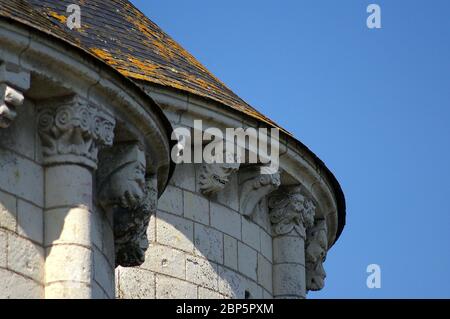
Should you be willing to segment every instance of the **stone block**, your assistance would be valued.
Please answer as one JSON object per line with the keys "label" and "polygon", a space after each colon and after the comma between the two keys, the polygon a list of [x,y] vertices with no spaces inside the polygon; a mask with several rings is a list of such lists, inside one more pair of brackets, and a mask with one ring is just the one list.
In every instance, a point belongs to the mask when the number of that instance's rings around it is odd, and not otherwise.
{"label": "stone block", "polygon": [[6,268],[7,264],[7,240],[8,234],[5,232],[1,230],[0,231],[0,267]]}
{"label": "stone block", "polygon": [[187,218],[202,224],[209,225],[209,201],[206,199],[200,196],[184,190],[184,216]]}
{"label": "stone block", "polygon": [[238,241],[238,268],[241,273],[247,276],[256,281],[257,279],[257,252],[253,249],[246,245]]}
{"label": "stone block", "polygon": [[43,243],[43,210],[36,206],[22,200],[18,200],[18,233],[23,236],[29,239],[42,245]]}
{"label": "stone block", "polygon": [[203,257],[209,260],[222,264],[224,259],[224,255],[223,250],[224,247],[223,242],[223,234],[220,232],[209,227],[204,226],[199,224],[194,224],[194,234],[195,254]]}
{"label": "stone block", "polygon": [[169,185],[161,197],[158,201],[158,209],[169,213],[181,216],[183,215],[183,191],[180,189]]}
{"label": "stone block", "polygon": [[236,270],[238,269],[238,255],[237,244],[237,240],[232,237],[229,236],[224,234],[224,265],[233,269]]}
{"label": "stone block", "polygon": [[229,298],[240,299],[244,298],[245,287],[244,282],[244,278],[236,272],[226,268],[219,266],[218,270],[219,280],[219,292],[223,295]]}
{"label": "stone block", "polygon": [[294,298],[297,297],[305,297],[306,280],[305,279],[305,270],[304,266],[296,264],[279,264],[273,266],[273,292],[274,296],[286,296]]}
{"label": "stone block", "polygon": [[264,288],[269,291],[272,291],[272,265],[265,257],[260,254],[258,254],[258,283]]}
{"label": "stone block", "polygon": [[9,194],[0,191],[0,228],[4,228],[10,230],[14,232],[16,231],[17,219],[16,198]]}
{"label": "stone block", "polygon": [[170,183],[174,186],[194,192],[196,191],[196,183],[195,181],[196,177],[195,172],[195,168],[194,164],[179,164],[181,165],[177,165],[175,171],[171,180]]}
{"label": "stone block", "polygon": [[211,202],[211,212],[210,210],[211,218],[211,226],[229,235],[235,237],[233,238],[241,239],[241,218],[240,214],[224,206],[217,204]]}
{"label": "stone block", "polygon": [[256,224],[254,223],[250,220],[244,217],[242,217],[242,241],[246,244],[258,251],[260,251],[261,247],[260,240],[260,227]]}
{"label": "stone block", "polygon": [[305,266],[305,255],[304,240],[297,236],[283,236],[279,237],[275,237],[273,240],[273,264],[284,263],[297,263]]}
{"label": "stone block", "polygon": [[78,282],[90,284],[92,277],[92,263],[93,259],[91,250],[84,247],[73,245],[57,245],[46,249],[45,278],[47,283],[51,283],[59,281],[66,281],[70,280]]}
{"label": "stone block", "polygon": [[157,242],[168,246],[175,247],[178,249],[192,253],[194,249],[193,240],[193,222],[190,221],[183,218],[161,212],[158,212],[157,215],[156,228],[157,226]]}
{"label": "stone block", "polygon": [[90,212],[83,208],[59,208],[57,209],[49,210],[44,212],[45,222],[45,236],[44,240],[45,246],[48,246],[56,244],[77,244],[87,246],[91,246],[91,223],[93,223],[94,215]]}
{"label": "stone block", "polygon": [[143,269],[135,268],[127,268],[119,267],[116,271],[116,275],[118,283],[117,288],[118,292],[116,296],[122,299],[155,299],[155,274],[149,271]]}
{"label": "stone block", "polygon": [[197,299],[197,286],[191,283],[181,280],[157,274],[156,277],[156,299]]}
{"label": "stone block", "polygon": [[219,192],[215,195],[215,200],[219,203],[224,205],[225,206],[229,207],[237,212],[239,209],[238,182],[237,175],[238,174],[234,173],[233,174],[229,176],[229,182],[223,190]]}
{"label": "stone block", "polygon": [[146,259],[140,268],[151,271],[175,277],[182,279],[185,279],[186,275],[185,267],[186,259],[186,254],[183,252],[167,246],[162,246],[155,243],[151,243],[146,253]]}
{"label": "stone block", "polygon": [[221,299],[220,296],[220,294],[216,291],[201,287],[198,287],[198,299]]}
{"label": "stone block", "polygon": [[0,280],[1,284],[0,295],[0,299],[40,299],[44,298],[44,287],[38,284],[34,281],[30,279],[23,277],[8,270],[0,269]]}
{"label": "stone block", "polygon": [[4,149],[0,149],[0,179],[2,182],[0,188],[9,193],[14,194],[31,202],[40,207],[43,207],[43,200],[44,196],[43,194],[44,176],[42,167],[31,161]]}
{"label": "stone block", "polygon": [[216,290],[218,289],[218,266],[202,258],[198,257],[188,256],[186,259],[186,280],[194,283],[200,286]]}
{"label": "stone block", "polygon": [[8,234],[8,268],[18,273],[43,283],[44,279],[44,249],[28,240],[12,234]]}
{"label": "stone block", "polygon": [[48,299],[91,299],[93,296],[93,288],[86,283],[72,282],[54,282],[49,284],[45,288],[45,298]]}
{"label": "stone block", "polygon": [[261,253],[270,261],[272,261],[273,257],[272,238],[267,232],[262,229],[260,231],[261,249]]}

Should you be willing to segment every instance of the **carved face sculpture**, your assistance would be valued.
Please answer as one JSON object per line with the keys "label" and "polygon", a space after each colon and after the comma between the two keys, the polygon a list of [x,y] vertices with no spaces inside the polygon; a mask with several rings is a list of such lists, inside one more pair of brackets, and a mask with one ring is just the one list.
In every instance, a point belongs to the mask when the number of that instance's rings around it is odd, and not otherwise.
{"label": "carved face sculpture", "polygon": [[136,161],[128,163],[116,172],[111,178],[111,184],[114,185],[113,190],[114,194],[113,196],[120,199],[121,207],[135,208],[143,198],[145,190],[145,176],[146,162],[144,153],[139,150]]}
{"label": "carved face sculpture", "polygon": [[308,234],[307,244],[306,251],[306,273],[307,289],[309,290],[316,291],[322,289],[324,286],[324,282],[326,275],[323,265],[326,257],[327,249],[327,235],[326,226],[324,221],[320,221]]}
{"label": "carved face sculpture", "polygon": [[136,145],[131,146],[120,148],[116,152],[109,155],[105,160],[108,163],[104,163],[105,167],[100,169],[101,180],[100,185],[100,196],[104,206],[117,204],[125,208],[135,209],[142,200],[145,194],[145,182],[146,164],[145,153]]}

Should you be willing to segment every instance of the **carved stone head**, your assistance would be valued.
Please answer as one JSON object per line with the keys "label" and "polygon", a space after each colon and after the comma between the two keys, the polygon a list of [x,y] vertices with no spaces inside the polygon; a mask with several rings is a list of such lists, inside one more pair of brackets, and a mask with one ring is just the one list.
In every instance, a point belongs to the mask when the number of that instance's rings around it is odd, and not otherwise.
{"label": "carved stone head", "polygon": [[313,201],[305,196],[300,186],[294,186],[296,187],[284,188],[281,189],[269,199],[270,217],[273,231],[275,235],[284,235],[289,233],[294,230],[303,238],[306,238],[306,229],[313,226],[315,213],[315,205]]}
{"label": "carved stone head", "polygon": [[326,275],[323,265],[326,257],[328,247],[327,228],[325,220],[318,220],[313,228],[310,229],[307,236],[305,257],[306,261],[306,274],[307,290],[315,291],[320,290],[324,287],[324,282]]}
{"label": "carved stone head", "polygon": [[119,205],[124,208],[136,208],[142,200],[145,194],[145,181],[146,163],[145,154],[137,144],[127,144],[125,145],[118,145],[101,155],[100,160],[101,165],[98,172],[99,190],[100,201],[103,207],[114,205]]}
{"label": "carved stone head", "polygon": [[10,87],[5,84],[0,84],[0,128],[8,128],[15,119],[17,115],[15,108],[21,105],[23,102],[24,97],[20,92]]}

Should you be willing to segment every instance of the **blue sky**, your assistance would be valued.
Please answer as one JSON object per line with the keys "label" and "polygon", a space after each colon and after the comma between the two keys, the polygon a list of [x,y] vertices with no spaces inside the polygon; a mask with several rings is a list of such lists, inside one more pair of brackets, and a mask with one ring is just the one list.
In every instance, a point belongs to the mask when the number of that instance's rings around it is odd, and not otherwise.
{"label": "blue sky", "polygon": [[[450,32],[450,0],[344,1],[326,0],[245,0],[212,1],[208,0],[133,0],[134,4],[188,50],[243,99],[290,131],[316,153],[336,175],[345,193],[347,202],[347,224],[340,239],[329,253],[325,266],[328,274],[324,291],[309,294],[309,298],[450,298]],[[382,11],[382,30],[369,30],[366,26],[366,8],[371,3],[380,4]],[[366,266],[373,263],[381,265],[381,289],[368,289],[366,285]]]}

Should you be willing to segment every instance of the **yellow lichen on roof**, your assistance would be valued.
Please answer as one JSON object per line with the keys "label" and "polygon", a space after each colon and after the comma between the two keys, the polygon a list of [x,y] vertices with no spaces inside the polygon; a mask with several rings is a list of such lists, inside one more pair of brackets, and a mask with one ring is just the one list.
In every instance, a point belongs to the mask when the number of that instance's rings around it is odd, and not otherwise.
{"label": "yellow lichen on roof", "polygon": [[64,24],[67,22],[67,17],[63,15],[61,15],[54,11],[50,11],[50,9],[47,13],[51,16],[59,21]]}

